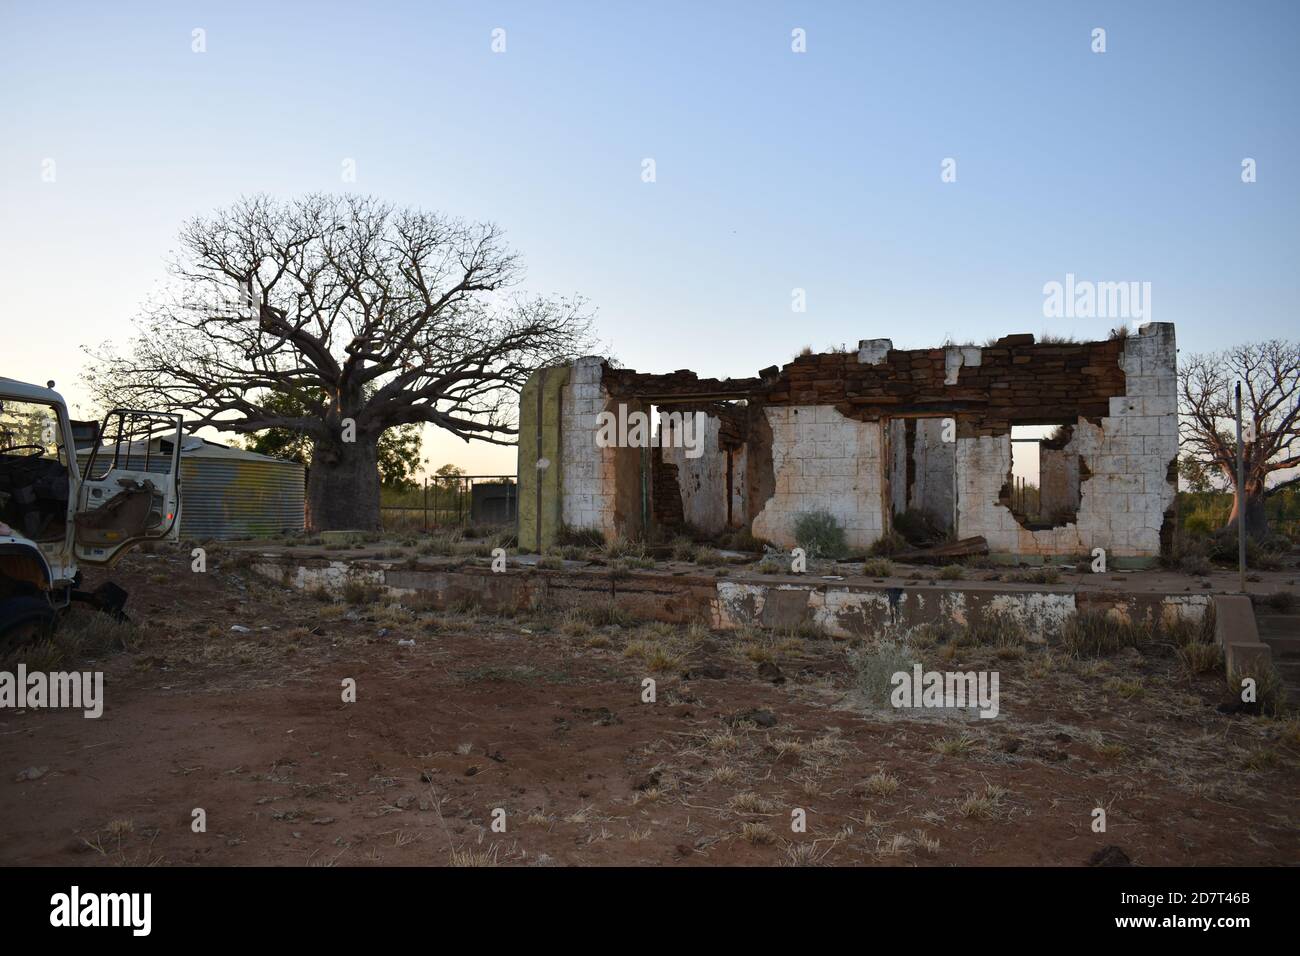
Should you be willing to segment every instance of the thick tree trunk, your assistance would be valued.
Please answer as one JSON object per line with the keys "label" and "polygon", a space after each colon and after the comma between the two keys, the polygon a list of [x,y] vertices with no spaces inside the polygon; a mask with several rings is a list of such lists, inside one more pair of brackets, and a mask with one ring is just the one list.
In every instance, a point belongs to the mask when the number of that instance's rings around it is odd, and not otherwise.
{"label": "thick tree trunk", "polygon": [[358,434],[354,442],[317,443],[313,450],[307,485],[307,523],[309,531],[340,530],[380,530],[380,483],[377,460],[377,441]]}
{"label": "thick tree trunk", "polygon": [[[1247,492],[1244,498],[1247,536],[1254,540],[1262,540],[1268,535],[1268,522],[1264,504],[1265,499],[1261,491],[1255,494],[1248,484]],[[1236,529],[1238,516],[1238,502],[1234,492],[1232,509],[1225,527]]]}

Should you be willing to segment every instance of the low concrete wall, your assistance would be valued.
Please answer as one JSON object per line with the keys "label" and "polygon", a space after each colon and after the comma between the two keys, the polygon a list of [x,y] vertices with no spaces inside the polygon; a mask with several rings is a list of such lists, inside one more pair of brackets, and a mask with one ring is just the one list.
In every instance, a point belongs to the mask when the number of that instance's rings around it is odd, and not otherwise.
{"label": "low concrete wall", "polygon": [[1253,606],[1249,597],[1242,595],[1222,595],[1214,597],[1215,613],[1215,640],[1224,650],[1226,673],[1230,681],[1235,676],[1257,676],[1272,667],[1271,648],[1259,639]]}
{"label": "low concrete wall", "polygon": [[605,569],[546,570],[513,564],[506,573],[492,573],[488,564],[448,561],[408,567],[377,561],[343,561],[269,553],[253,559],[253,571],[285,585],[308,589],[319,587],[338,595],[350,580],[382,587],[395,597],[417,596],[435,608],[453,608],[462,603],[475,603],[491,609],[564,608],[613,604],[637,619],[677,622],[704,620],[720,630],[748,626],[777,629],[814,625],[833,637],[848,638],[909,629],[944,619],[962,625],[987,613],[1005,614],[1016,620],[1034,641],[1050,641],[1058,636],[1063,622],[1078,610],[1114,612],[1132,620],[1154,623],[1179,618],[1200,621],[1211,604],[1210,595],[1081,591],[1062,586],[924,584],[907,586],[858,585],[785,575],[743,579],[658,572],[636,572],[614,577]]}

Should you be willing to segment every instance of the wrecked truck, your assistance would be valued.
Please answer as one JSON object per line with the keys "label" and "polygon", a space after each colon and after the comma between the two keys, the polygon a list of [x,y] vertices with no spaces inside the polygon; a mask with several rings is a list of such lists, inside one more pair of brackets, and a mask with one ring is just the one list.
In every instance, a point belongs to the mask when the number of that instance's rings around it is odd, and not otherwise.
{"label": "wrecked truck", "polygon": [[[45,387],[0,377],[0,658],[22,645],[51,636],[61,615],[77,600],[121,618],[127,593],[109,581],[90,592],[82,589],[82,567],[109,567],[132,548],[144,542],[177,540],[180,528],[179,463],[183,422],[180,415],[127,409],[112,409],[101,422],[73,422],[52,381]],[[90,449],[84,465],[78,468],[77,450]]]}

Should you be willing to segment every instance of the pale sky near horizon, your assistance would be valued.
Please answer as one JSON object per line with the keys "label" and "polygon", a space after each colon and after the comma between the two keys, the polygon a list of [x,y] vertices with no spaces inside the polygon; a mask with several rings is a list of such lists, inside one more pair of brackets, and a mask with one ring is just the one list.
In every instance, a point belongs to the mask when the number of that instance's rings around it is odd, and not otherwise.
{"label": "pale sky near horizon", "polygon": [[[886,336],[906,349],[1022,331],[1104,339],[1114,320],[1044,318],[1044,283],[1066,279],[1150,282],[1152,320],[1175,322],[1184,353],[1274,337],[1295,338],[1300,206],[1294,165],[1300,152],[1300,3],[665,3],[634,5],[587,2],[19,4],[5,0],[0,18],[0,375],[57,384],[84,415],[80,346],[127,339],[131,316],[162,279],[181,222],[255,192],[353,191],[500,225],[527,265],[526,291],[586,295],[597,310],[598,331],[621,363],[651,372],[690,367],[707,376],[749,376],[798,352]],[[432,468],[451,461],[477,473],[513,473],[514,452],[429,434],[424,450]],[[807,52],[791,51],[793,29],[806,30]],[[944,159],[956,159],[956,182],[940,181]],[[1255,160],[1258,181],[1242,182],[1242,160]],[[805,290],[807,312],[792,312],[792,290]],[[1096,27],[1106,30],[1106,52],[1091,51]],[[340,178],[347,159],[356,161],[355,185]],[[642,181],[644,159],[654,159],[656,182]],[[496,28],[505,30],[506,52],[491,50]],[[207,52],[193,52],[195,29],[202,29]]]}

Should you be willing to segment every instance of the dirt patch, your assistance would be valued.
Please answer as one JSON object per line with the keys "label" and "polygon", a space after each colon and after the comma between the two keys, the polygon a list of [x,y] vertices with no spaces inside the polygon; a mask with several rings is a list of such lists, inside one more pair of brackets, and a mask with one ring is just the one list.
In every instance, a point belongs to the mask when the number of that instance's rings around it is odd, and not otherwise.
{"label": "dirt patch", "polygon": [[[1222,675],[1189,675],[1169,649],[1145,648],[1094,661],[1071,659],[1058,648],[937,645],[924,650],[928,668],[999,670],[1002,704],[997,719],[875,709],[862,703],[854,657],[861,645],[788,632],[710,632],[704,625],[641,624],[580,611],[535,611],[506,618],[378,603],[333,603],[247,576],[235,554],[210,553],[208,573],[192,574],[187,553],[131,554],[112,575],[132,593],[128,608],[140,626],[124,644],[62,665],[105,672],[107,707],[98,721],[67,711],[0,711],[0,862],[8,864],[758,864],[1083,864],[1113,846],[1136,864],[1294,864],[1299,857],[1300,742],[1294,722],[1220,713]],[[1106,809],[1106,832],[1092,831],[1097,807]],[[196,808],[206,813],[206,833],[191,830]],[[347,679],[355,681],[356,703],[342,700]],[[654,680],[655,702],[645,703],[646,679]]]}

